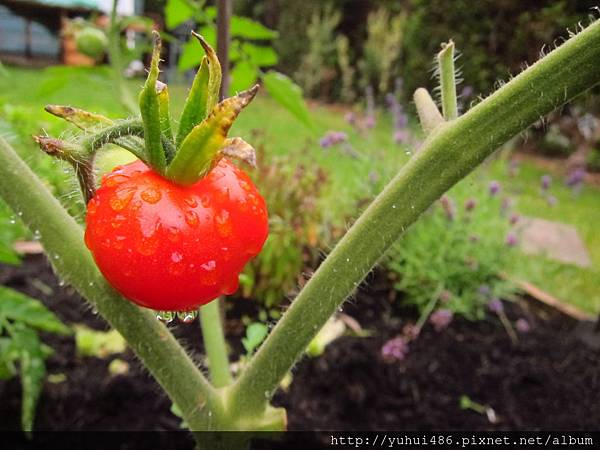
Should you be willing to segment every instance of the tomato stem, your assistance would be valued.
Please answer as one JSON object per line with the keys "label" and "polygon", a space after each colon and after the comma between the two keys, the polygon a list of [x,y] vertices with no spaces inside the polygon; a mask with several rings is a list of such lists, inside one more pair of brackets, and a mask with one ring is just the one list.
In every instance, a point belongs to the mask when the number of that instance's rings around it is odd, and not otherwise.
{"label": "tomato stem", "polygon": [[444,119],[447,121],[458,118],[455,71],[454,62],[454,42],[451,40],[447,43],[442,44],[442,50],[437,54],[438,72],[440,87],[442,108]]}
{"label": "tomato stem", "polygon": [[267,407],[270,396],[276,391],[281,381],[328,319],[357,287],[387,250],[418,217],[446,191],[481,163],[502,144],[540,118],[600,82],[598,63],[600,59],[600,21],[596,21],[524,71],[461,117],[441,124],[430,134],[419,152],[406,164],[353,225],[306,284],[237,380],[230,388],[230,408],[242,417],[260,414]]}
{"label": "tomato stem", "polygon": [[228,353],[222,326],[222,319],[220,309],[220,305],[221,299],[219,298],[199,308],[200,320],[206,354],[208,358],[211,380],[214,386],[218,388],[224,387],[230,384],[232,380],[229,364]]}

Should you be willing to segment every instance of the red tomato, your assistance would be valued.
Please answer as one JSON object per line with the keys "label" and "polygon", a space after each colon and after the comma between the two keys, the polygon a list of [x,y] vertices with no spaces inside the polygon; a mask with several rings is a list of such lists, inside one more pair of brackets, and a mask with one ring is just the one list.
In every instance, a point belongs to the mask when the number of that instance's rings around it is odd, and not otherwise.
{"label": "red tomato", "polygon": [[140,161],[119,167],[103,177],[101,186],[89,203],[86,221],[85,242],[92,253],[99,268],[110,284],[124,296],[139,305],[156,310],[188,311],[207,303],[223,294],[230,295],[238,289],[238,276],[247,262],[259,253],[268,235],[268,220],[265,202],[247,175],[224,158],[206,177],[189,187],[177,185],[160,176]]}

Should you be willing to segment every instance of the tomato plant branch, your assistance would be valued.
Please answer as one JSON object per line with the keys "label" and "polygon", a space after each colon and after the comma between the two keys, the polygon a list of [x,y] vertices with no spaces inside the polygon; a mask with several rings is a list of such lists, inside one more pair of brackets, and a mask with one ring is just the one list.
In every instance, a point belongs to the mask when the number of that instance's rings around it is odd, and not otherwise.
{"label": "tomato plant branch", "polygon": [[442,49],[437,56],[438,67],[441,95],[442,111],[445,120],[449,121],[457,118],[458,114],[456,90],[456,85],[454,61],[454,42],[451,40],[447,43],[442,44]]}
{"label": "tomato plant branch", "polygon": [[208,358],[209,368],[212,384],[218,388],[229,385],[232,381],[229,365],[228,353],[224,336],[222,325],[222,320],[220,310],[220,302],[215,300],[201,307],[199,313],[201,326],[206,354]]}
{"label": "tomato plant branch", "polygon": [[330,317],[376,264],[393,242],[435,201],[447,190],[474,169],[502,144],[544,115],[600,82],[600,21],[596,21],[513,79],[461,117],[439,125],[428,137],[420,151],[407,163],[360,217],[336,246],[302,290],[238,379],[229,389],[229,407],[241,417],[259,413],[266,408],[270,397],[309,343]]}
{"label": "tomato plant branch", "polygon": [[0,137],[0,195],[32,231],[41,236],[41,241],[50,261],[61,278],[71,285],[96,308],[101,315],[116,329],[120,332],[169,396],[181,408],[185,420],[193,430],[207,429],[209,419],[206,412],[220,409],[221,401],[215,390],[186,354],[166,327],[157,320],[153,312],[138,307],[127,301],[112,289],[100,273],[83,241],[82,229],[67,213],[39,179],[4,140]]}
{"label": "tomato plant branch", "polygon": [[437,106],[427,90],[423,88],[418,88],[415,92],[413,96],[420,122],[424,132],[427,134],[431,133],[437,126],[444,122],[444,120]]}

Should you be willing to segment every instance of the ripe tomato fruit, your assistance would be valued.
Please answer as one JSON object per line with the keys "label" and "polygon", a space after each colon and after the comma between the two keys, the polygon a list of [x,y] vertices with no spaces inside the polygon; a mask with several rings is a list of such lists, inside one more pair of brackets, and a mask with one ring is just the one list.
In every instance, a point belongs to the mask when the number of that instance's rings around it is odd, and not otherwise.
{"label": "ripe tomato fruit", "polygon": [[208,175],[191,186],[177,185],[160,176],[139,160],[119,167],[102,178],[101,186],[89,203],[86,221],[85,241],[102,273],[116,290],[139,305],[156,310],[187,311],[207,303],[223,294],[231,294],[238,289],[238,277],[245,264],[260,251],[268,235],[267,209],[264,201],[247,175],[227,160],[223,158]]}

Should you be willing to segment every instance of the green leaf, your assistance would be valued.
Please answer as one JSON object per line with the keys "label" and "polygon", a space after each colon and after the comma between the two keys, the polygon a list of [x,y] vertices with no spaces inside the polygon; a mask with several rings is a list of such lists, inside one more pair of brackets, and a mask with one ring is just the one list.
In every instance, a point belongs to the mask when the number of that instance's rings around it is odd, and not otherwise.
{"label": "green leaf", "polygon": [[199,123],[206,118],[207,110],[208,80],[209,82],[208,60],[205,56],[194,79],[193,83],[186,100],[180,119],[176,142],[178,147],[192,129]]}
{"label": "green leaf", "polygon": [[39,301],[4,286],[0,286],[0,316],[4,317],[14,322],[19,322],[38,329],[59,334],[66,335],[71,333],[70,329],[65,325],[49,310]]}
{"label": "green leaf", "polygon": [[255,83],[258,75],[258,72],[255,66],[245,61],[242,61],[236,64],[230,74],[230,83],[229,94],[233,95],[246,89]]}
{"label": "green leaf", "polygon": [[14,364],[15,355],[13,349],[12,340],[8,338],[4,337],[0,337],[0,380],[6,380],[11,378],[16,375],[16,370]]}
{"label": "green leaf", "polygon": [[168,0],[164,9],[166,27],[169,29],[173,29],[190,19],[191,19],[197,14],[199,9],[192,1],[182,0]]}
{"label": "green leaf", "polygon": [[40,340],[37,334],[33,329],[23,326],[15,326],[10,330],[14,345],[19,349],[20,372],[22,388],[22,414],[21,418],[22,428],[26,433],[30,433],[33,428],[33,424],[36,406],[40,395],[46,370],[44,361],[46,353]]}
{"label": "green leaf", "polygon": [[[182,45],[182,52],[178,61],[178,69],[181,71],[189,70],[199,66],[202,59],[198,50],[197,42],[192,38]],[[203,36],[207,43],[214,48],[216,45],[216,29],[211,26],[205,26],[200,29],[198,33]]]}
{"label": "green leaf", "polygon": [[11,246],[8,245],[4,242],[0,241],[0,263],[8,264],[13,265],[19,265],[21,261],[17,253],[13,250]]}
{"label": "green leaf", "polygon": [[268,327],[263,323],[258,322],[254,322],[249,325],[246,330],[246,337],[242,338],[242,343],[245,349],[248,354],[252,354],[257,347],[263,342],[266,337],[268,333]]}
{"label": "green leaf", "polygon": [[232,16],[230,24],[230,30],[231,36],[255,40],[268,40],[276,38],[279,34],[277,32],[268,28],[261,24],[246,17],[236,16]]}
{"label": "green leaf", "polygon": [[156,88],[159,72],[158,64],[160,59],[161,43],[158,33],[154,33],[154,47],[151,65],[146,82],[139,96],[139,100],[140,110],[144,125],[144,130],[145,144],[150,164],[155,171],[161,173],[166,166],[166,160],[161,141],[161,125],[159,101]]}
{"label": "green leaf", "polygon": [[82,356],[94,356],[100,358],[104,358],[110,355],[124,352],[126,348],[126,342],[120,333],[115,330],[105,332],[93,330],[83,325],[77,325],[75,328],[75,337],[77,353]]}
{"label": "green leaf", "polygon": [[307,127],[315,132],[315,125],[313,121],[303,97],[301,88],[297,85],[288,77],[278,72],[270,71],[263,76],[264,87],[273,99],[286,109],[295,117]]}
{"label": "green leaf", "polygon": [[252,64],[259,67],[266,67],[276,65],[278,61],[278,57],[276,52],[271,47],[265,46],[260,46],[245,42],[242,45],[242,51]]}

